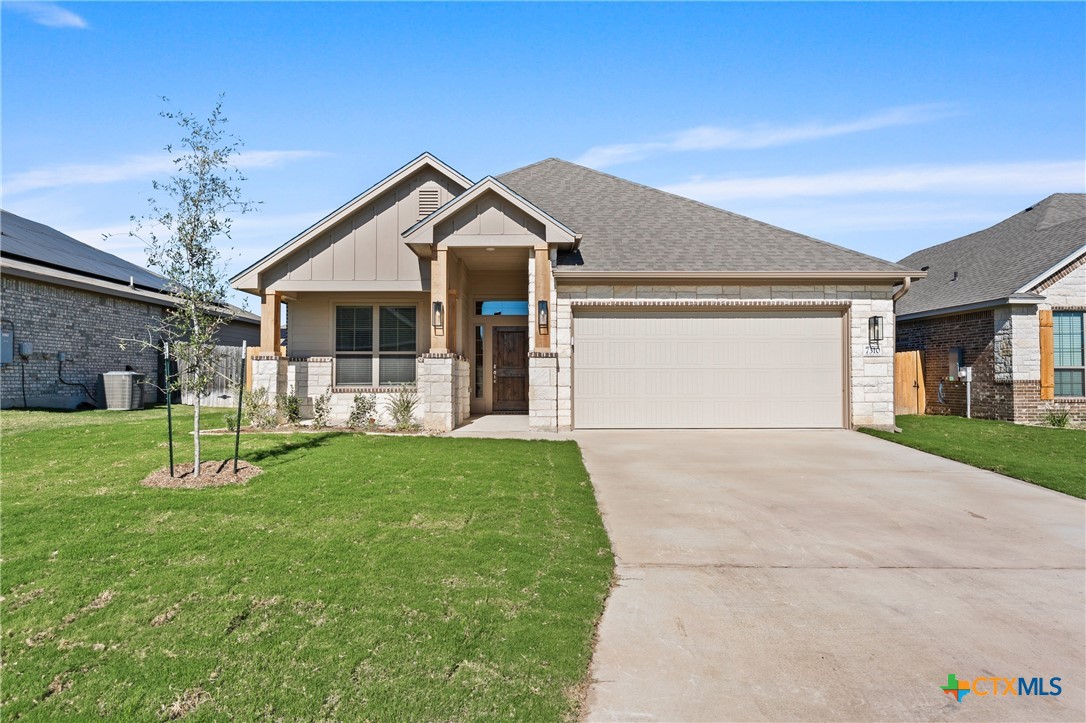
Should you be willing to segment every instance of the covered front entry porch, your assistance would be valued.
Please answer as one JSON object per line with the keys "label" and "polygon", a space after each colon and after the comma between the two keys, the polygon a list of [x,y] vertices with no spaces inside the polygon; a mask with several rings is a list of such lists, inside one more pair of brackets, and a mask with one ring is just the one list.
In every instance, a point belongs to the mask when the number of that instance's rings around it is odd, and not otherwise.
{"label": "covered front entry porch", "polygon": [[506,414],[527,415],[530,428],[548,431],[557,430],[555,375],[557,357],[551,350],[551,282],[549,253],[545,244],[501,243],[504,239],[492,237],[486,240],[493,245],[439,245],[431,259],[431,350],[420,359],[419,379],[421,396],[425,399],[424,426],[449,431],[471,416]]}

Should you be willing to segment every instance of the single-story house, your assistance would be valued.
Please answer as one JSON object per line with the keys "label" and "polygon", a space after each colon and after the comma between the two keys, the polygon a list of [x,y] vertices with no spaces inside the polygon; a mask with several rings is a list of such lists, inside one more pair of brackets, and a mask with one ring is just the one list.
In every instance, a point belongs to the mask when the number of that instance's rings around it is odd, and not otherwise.
{"label": "single-story house", "polygon": [[385,395],[399,384],[416,384],[421,403],[419,421],[429,428],[448,431],[471,415],[527,412],[532,429],[611,428],[832,428],[893,425],[893,302],[921,272],[559,159],[550,159],[474,182],[427,152],[405,165],[237,275],[232,285],[262,298],[262,350],[274,346],[282,303],[287,304],[288,355],[266,354],[254,359],[253,383],[279,393],[293,388],[305,405],[331,389],[333,416],[343,418],[356,391]]}
{"label": "single-story house", "polygon": [[[0,403],[4,408],[21,407],[73,408],[84,402],[105,405],[98,375],[105,372],[131,370],[146,375],[147,380],[162,387],[162,361],[157,352],[129,343],[121,350],[120,339],[144,338],[174,303],[161,276],[106,252],[83,243],[48,226],[3,210],[0,216],[0,312],[3,335],[3,355],[0,367]],[[259,339],[260,321],[258,316],[224,304],[223,313],[232,319],[218,330],[217,342],[224,346],[240,346],[243,340],[255,345]],[[159,397],[151,385],[144,392],[154,395],[150,401]]]}
{"label": "single-story house", "polygon": [[1084,317],[1086,313],[1086,193],[1057,193],[991,227],[911,254],[899,263],[928,271],[926,278],[916,283],[897,306],[897,350],[920,351],[927,413],[965,415],[967,387],[957,367],[972,367],[971,408],[972,416],[1026,423],[1043,423],[1052,410],[1067,410],[1073,423],[1086,424],[1086,390],[1084,384]]}

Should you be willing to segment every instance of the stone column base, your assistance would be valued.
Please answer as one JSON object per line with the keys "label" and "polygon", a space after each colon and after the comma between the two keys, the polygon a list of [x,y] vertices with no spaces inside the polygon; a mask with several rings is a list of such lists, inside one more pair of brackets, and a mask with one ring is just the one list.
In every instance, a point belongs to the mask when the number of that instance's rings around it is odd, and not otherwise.
{"label": "stone column base", "polygon": [[433,431],[449,431],[455,428],[457,422],[456,411],[456,370],[458,359],[450,354],[427,354],[419,357],[417,370],[418,388],[422,403],[422,425],[425,429]]}
{"label": "stone column base", "polygon": [[529,408],[529,430],[558,432],[558,361],[557,354],[553,352],[530,352],[529,357],[529,386],[528,390]]}
{"label": "stone column base", "polygon": [[257,355],[252,358],[252,373],[251,388],[255,390],[261,388],[266,389],[270,400],[274,405],[275,395],[287,393],[288,373],[288,358],[275,355]]}

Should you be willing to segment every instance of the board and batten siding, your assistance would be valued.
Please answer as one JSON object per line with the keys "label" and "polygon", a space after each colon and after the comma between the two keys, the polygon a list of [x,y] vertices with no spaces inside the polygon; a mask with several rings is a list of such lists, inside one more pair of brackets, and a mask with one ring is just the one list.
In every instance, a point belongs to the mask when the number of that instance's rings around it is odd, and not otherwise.
{"label": "board and batten siding", "polygon": [[439,242],[451,237],[505,235],[512,236],[534,237],[540,241],[544,241],[546,237],[544,225],[528,215],[511,203],[493,193],[486,193],[448,220],[438,225],[435,230],[434,239]]}
{"label": "board and batten siding", "polygon": [[262,282],[265,289],[287,291],[332,290],[337,283],[376,281],[400,282],[404,290],[421,290],[429,286],[429,266],[417,257],[403,241],[401,233],[420,219],[420,195],[426,195],[425,203],[431,203],[435,193],[439,204],[448,202],[462,191],[457,184],[434,171],[426,170],[401,183],[358,210],[325,233],[287,257],[263,274]]}
{"label": "board and batten siding", "polygon": [[429,349],[430,331],[428,310],[429,296],[425,294],[380,294],[320,293],[299,293],[297,300],[288,301],[287,323],[288,327],[288,354],[294,358],[335,356],[334,338],[335,310],[337,306],[363,305],[380,306],[416,306],[416,336],[418,353],[423,353]]}

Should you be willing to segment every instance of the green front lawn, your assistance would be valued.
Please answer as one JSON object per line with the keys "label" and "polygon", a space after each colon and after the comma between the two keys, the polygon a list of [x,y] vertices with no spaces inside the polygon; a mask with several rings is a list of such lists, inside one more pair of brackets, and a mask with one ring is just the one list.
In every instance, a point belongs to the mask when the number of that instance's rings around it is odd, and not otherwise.
{"label": "green front lawn", "polygon": [[[2,671],[1,716],[156,719],[184,714],[186,720],[306,719],[389,720],[563,719],[575,716],[590,657],[594,629],[611,581],[612,556],[578,448],[571,442],[386,437],[328,433],[244,436],[242,455],[265,470],[247,485],[197,490],[148,489],[138,483],[150,471],[165,464],[164,409],[135,412],[2,412]],[[222,459],[232,452],[233,437],[208,437],[203,443],[208,457]],[[182,427],[192,413],[180,410]]]}
{"label": "green front lawn", "polygon": [[898,434],[869,429],[861,430],[868,434],[987,470],[991,470],[1081,498],[1086,498],[1086,430],[1023,426],[1005,422],[946,416],[897,416],[897,424],[903,431]]}

